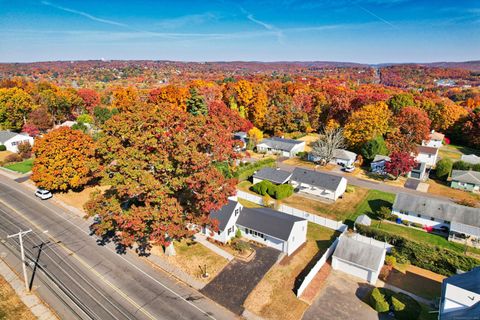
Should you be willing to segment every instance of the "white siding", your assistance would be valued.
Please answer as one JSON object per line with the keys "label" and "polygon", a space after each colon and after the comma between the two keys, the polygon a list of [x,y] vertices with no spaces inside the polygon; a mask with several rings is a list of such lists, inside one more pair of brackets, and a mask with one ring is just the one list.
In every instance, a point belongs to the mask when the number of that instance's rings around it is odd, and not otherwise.
{"label": "white siding", "polygon": [[442,141],[438,140],[430,140],[426,141],[423,141],[421,145],[431,147],[438,148],[442,147]]}
{"label": "white siding", "polygon": [[259,183],[259,182],[263,181],[263,179],[255,178],[253,178],[253,184]]}
{"label": "white siding", "polygon": [[422,162],[426,163],[427,167],[434,167],[436,164],[437,157],[438,151],[437,154],[433,155],[431,154],[419,153],[415,158],[417,162]]}
{"label": "white siding", "polygon": [[289,255],[296,251],[306,240],[307,227],[308,223],[306,219],[302,221],[296,222],[293,227],[288,242],[287,251],[287,255]]}
{"label": "white siding", "polygon": [[417,223],[431,227],[439,228],[443,226],[448,227],[449,227],[449,223],[443,220],[442,220],[435,218],[432,221],[431,217],[422,215],[420,217],[415,213],[401,213],[393,209],[392,214],[393,214],[399,217],[400,219],[408,221],[415,223]]}
{"label": "white siding", "polygon": [[29,142],[33,147],[34,140],[32,137],[24,135],[19,134],[14,137],[6,141],[4,145],[5,145],[7,150],[11,152],[18,152],[18,150],[17,145],[23,142]]}
{"label": "white siding", "polygon": [[365,281],[372,282],[368,279],[373,280],[371,275],[372,271],[359,267],[339,259],[334,256],[333,255],[332,262],[332,267],[334,270],[338,270],[356,277],[361,279]]}
{"label": "white siding", "polygon": [[242,232],[242,237],[246,238],[247,239],[255,241],[266,246],[271,247],[280,251],[285,252],[287,251],[287,244],[285,241],[272,237],[268,235],[264,234],[264,237],[257,236],[253,234],[249,233],[247,235],[245,228],[241,227],[239,227]]}
{"label": "white siding", "polygon": [[333,200],[336,200],[345,193],[347,186],[347,179],[343,178],[342,178],[336,191],[335,192],[335,199]]}
{"label": "white siding", "polygon": [[445,300],[442,306],[442,312],[447,312],[465,308],[471,306],[480,301],[480,294],[465,290],[456,286],[449,284],[447,284],[445,291]]}
{"label": "white siding", "polygon": [[[220,234],[217,232],[212,232],[207,228],[204,229],[202,233],[209,237],[213,238],[214,239],[223,243],[225,243],[229,241],[234,237],[235,237],[236,229],[237,231],[236,223],[240,214],[241,210],[244,207],[239,203],[237,203],[236,208],[235,206],[234,212],[230,218],[224,230],[219,230]],[[236,215],[235,212],[239,212]],[[229,230],[230,228],[230,233],[228,232]]]}

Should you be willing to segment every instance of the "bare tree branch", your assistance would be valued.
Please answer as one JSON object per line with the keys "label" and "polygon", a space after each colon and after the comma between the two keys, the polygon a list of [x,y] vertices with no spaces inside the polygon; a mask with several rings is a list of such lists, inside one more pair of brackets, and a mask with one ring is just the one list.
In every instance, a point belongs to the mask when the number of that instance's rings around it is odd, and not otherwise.
{"label": "bare tree branch", "polygon": [[343,129],[339,128],[335,129],[330,129],[320,132],[320,137],[317,141],[313,143],[311,153],[316,161],[326,164],[330,162],[333,158],[334,150],[336,149],[340,149],[345,147],[345,142],[343,134]]}

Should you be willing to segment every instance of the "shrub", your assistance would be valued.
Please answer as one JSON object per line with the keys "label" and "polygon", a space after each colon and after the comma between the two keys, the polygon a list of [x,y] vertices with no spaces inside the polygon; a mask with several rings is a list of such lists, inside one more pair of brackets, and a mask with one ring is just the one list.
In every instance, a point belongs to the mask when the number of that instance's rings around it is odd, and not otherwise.
{"label": "shrub", "polygon": [[446,159],[442,159],[437,163],[436,168],[436,176],[438,179],[446,181],[450,174],[452,170],[453,164],[452,160],[445,158]]}
{"label": "shrub", "polygon": [[476,201],[468,199],[463,199],[455,201],[456,203],[460,205],[470,207],[474,207],[475,209],[476,205]]}
{"label": "shrub", "polygon": [[251,248],[249,243],[244,241],[238,240],[239,241],[235,241],[233,247],[234,245],[234,249],[238,251],[243,253]]}
{"label": "shrub", "polygon": [[376,211],[376,216],[381,219],[390,219],[388,218],[392,215],[391,210],[389,207],[383,206],[379,208],[380,209]]}
{"label": "shrub", "polygon": [[480,172],[480,163],[472,165],[471,169],[474,171],[476,171]]}
{"label": "shrub", "polygon": [[308,158],[308,152],[298,152],[297,155],[300,159],[305,160],[309,159]]}
{"label": "shrub", "polygon": [[5,158],[4,163],[10,163],[19,162],[23,160],[23,159],[19,154],[15,153],[9,155]]}
{"label": "shrub", "polygon": [[284,185],[279,185],[275,187],[274,194],[274,198],[278,200],[280,200],[288,197],[292,195],[294,190],[292,186],[288,184],[282,184]]}
{"label": "shrub", "polygon": [[264,196],[267,194],[273,194],[273,191],[275,187],[275,185],[269,181],[265,180],[261,181],[262,182],[257,183],[251,187],[251,190],[260,195]]}
{"label": "shrub", "polygon": [[259,161],[252,163],[246,165],[238,168],[235,173],[234,176],[240,181],[246,180],[247,179],[251,176],[258,170],[267,167],[274,167],[276,162],[275,159],[269,158],[267,159],[259,160]]}
{"label": "shrub", "polygon": [[418,228],[423,229],[423,224],[417,223],[412,223],[411,226]]}
{"label": "shrub", "polygon": [[395,257],[391,255],[387,255],[385,258],[385,264],[388,266],[394,267],[396,263],[396,259]]}
{"label": "shrub", "polygon": [[0,151],[6,151],[6,146],[4,145],[0,145]]}
{"label": "shrub", "polygon": [[395,293],[391,299],[392,306],[395,316],[396,320],[414,320],[419,318],[422,309],[419,303],[408,295],[401,293]]}
{"label": "shrub", "polygon": [[371,293],[370,298],[370,304],[376,311],[380,313],[387,312],[389,311],[389,305],[385,298],[385,297],[380,291],[378,288],[374,288]]}
{"label": "shrub", "polygon": [[240,229],[237,229],[235,235],[236,238],[241,238],[242,237],[242,233]]}
{"label": "shrub", "polygon": [[356,190],[354,186],[348,185],[347,185],[346,189],[346,193],[352,193],[356,191],[354,190]]}
{"label": "shrub", "polygon": [[455,170],[469,170],[471,168],[471,164],[468,163],[460,160],[453,163],[452,168]]}
{"label": "shrub", "polygon": [[24,159],[30,158],[31,156],[32,151],[32,147],[29,142],[22,142],[17,146],[18,150],[18,154]]}

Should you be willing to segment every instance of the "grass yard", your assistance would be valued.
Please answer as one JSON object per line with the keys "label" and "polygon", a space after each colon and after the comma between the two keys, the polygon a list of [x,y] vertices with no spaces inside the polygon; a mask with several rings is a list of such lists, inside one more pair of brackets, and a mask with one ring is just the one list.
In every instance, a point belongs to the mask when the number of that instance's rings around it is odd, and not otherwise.
{"label": "grass yard", "polygon": [[[208,282],[214,278],[228,263],[228,260],[227,260],[199,243],[189,240],[184,240],[180,242],[174,242],[176,252],[176,256],[166,256],[162,247],[156,246],[152,248],[151,253],[158,256],[167,261],[171,264],[174,265],[186,273],[197,278],[199,281]],[[207,267],[207,271],[210,275],[210,277],[206,279],[201,277],[202,272],[200,266],[203,268],[205,264]]]}
{"label": "grass yard", "polygon": [[349,193],[344,193],[343,198],[338,200],[334,203],[323,202],[295,194],[285,199],[281,200],[283,204],[321,216],[323,216],[338,221],[342,221],[353,214],[357,208],[364,200],[369,190],[358,187],[349,187],[354,189],[354,191]]}
{"label": "grass yard", "polygon": [[55,193],[55,197],[66,204],[75,208],[79,210],[84,211],[83,207],[88,200],[91,193],[97,190],[106,191],[110,186],[97,186],[95,187],[85,187],[81,192],[76,192],[71,190],[67,192],[63,193]]}
{"label": "grass yard", "polygon": [[319,139],[319,134],[314,133],[310,133],[305,136],[298,139],[300,141],[305,141],[305,152],[310,152],[312,149],[311,144]]}
{"label": "grass yard", "polygon": [[308,225],[307,240],[306,244],[298,251],[293,255],[285,259],[270,270],[256,287],[249,295],[244,304],[247,309],[266,319],[291,320],[301,319],[305,310],[310,306],[305,302],[298,299],[293,291],[296,277],[300,274],[314,257],[318,254],[322,254],[327,249],[334,239],[335,231],[310,223]]}
{"label": "grass yard", "polygon": [[30,309],[25,306],[8,282],[2,277],[0,277],[0,319],[5,320],[14,320],[18,319],[33,320],[37,318],[31,313]]}
{"label": "grass yard", "polygon": [[10,170],[18,172],[23,174],[24,173],[30,172],[33,166],[33,159],[27,159],[21,162],[5,165],[4,167]]}
{"label": "grass yard", "polygon": [[466,155],[471,154],[475,154],[480,157],[480,150],[464,146],[460,146],[451,144],[449,145],[444,145],[439,149],[440,155],[442,152],[446,152],[452,154],[454,153],[460,156],[458,159],[464,154]]}
{"label": "grass yard", "polygon": [[262,206],[253,202],[239,198],[238,197],[238,202],[244,206],[244,207],[251,208],[262,208]]}
{"label": "grass yard", "polygon": [[0,162],[4,161],[8,155],[9,156],[11,154],[13,154],[13,152],[7,151],[0,151]]}
{"label": "grass yard", "polygon": [[378,175],[376,175],[370,172],[370,167],[363,167],[359,168],[356,168],[359,170],[355,170],[352,174],[356,177],[362,179],[373,181],[379,181],[385,184],[399,187],[403,187],[407,179],[406,177],[401,176],[397,179],[396,180],[392,180],[388,178],[384,178]]}
{"label": "grass yard", "polygon": [[383,206],[391,208],[395,199],[395,194],[385,192],[377,190],[368,190],[366,197],[364,197],[362,202],[355,208],[353,213],[346,218],[345,223],[352,227],[356,218],[361,215],[364,214],[371,216]]}
{"label": "grass yard", "polygon": [[454,189],[449,186],[447,182],[443,182],[429,178],[428,183],[430,186],[428,190],[429,193],[435,194],[455,199],[456,200],[463,200],[472,201],[477,203],[477,207],[480,206],[480,195],[470,192]]}
{"label": "grass yard", "polygon": [[441,296],[441,286],[442,282],[445,277],[427,270],[410,265],[400,265],[399,267],[395,267],[389,275],[386,282],[397,287],[427,299],[434,300]]}
{"label": "grass yard", "polygon": [[237,186],[238,189],[251,194],[259,196],[258,194],[250,190],[250,188],[252,185],[252,183],[250,181],[246,180],[245,181],[241,181]]}

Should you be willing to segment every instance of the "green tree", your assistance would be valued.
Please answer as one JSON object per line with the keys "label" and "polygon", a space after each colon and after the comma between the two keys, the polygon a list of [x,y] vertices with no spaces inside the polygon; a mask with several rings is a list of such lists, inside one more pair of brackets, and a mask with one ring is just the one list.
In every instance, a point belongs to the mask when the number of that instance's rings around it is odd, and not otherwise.
{"label": "green tree", "polygon": [[411,106],[415,106],[413,95],[409,93],[402,93],[394,95],[387,101],[387,104],[390,108],[394,114],[398,114],[404,107]]}
{"label": "green tree", "polygon": [[437,162],[436,169],[436,177],[442,180],[447,180],[452,170],[453,164],[452,160],[448,158],[444,158]]}
{"label": "green tree", "polygon": [[378,136],[373,139],[367,142],[362,146],[361,151],[362,156],[366,159],[370,161],[372,161],[376,155],[388,155],[388,149],[384,140],[382,136]]}
{"label": "green tree", "polygon": [[188,100],[186,101],[187,111],[193,115],[196,116],[201,114],[202,115],[207,115],[208,113],[208,108],[204,98],[200,95],[198,93],[196,88],[191,88],[190,91],[190,96]]}

